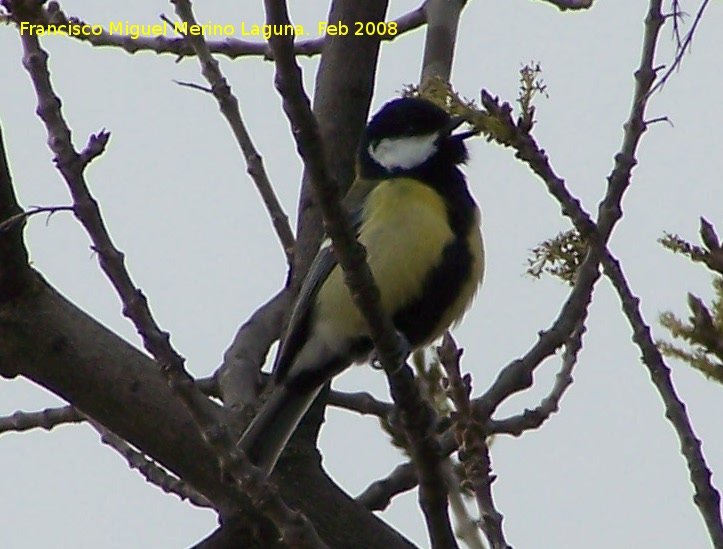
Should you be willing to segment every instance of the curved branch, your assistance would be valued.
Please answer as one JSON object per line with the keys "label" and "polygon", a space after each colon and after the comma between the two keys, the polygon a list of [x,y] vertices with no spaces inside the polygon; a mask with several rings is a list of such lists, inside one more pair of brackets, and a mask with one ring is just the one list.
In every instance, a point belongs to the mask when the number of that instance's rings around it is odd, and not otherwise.
{"label": "curved branch", "polygon": [[260,371],[270,347],[281,335],[284,319],[291,302],[291,292],[285,288],[254,312],[251,316],[238,330],[231,345],[224,354],[223,363],[213,375],[218,394],[227,408],[240,408],[254,402],[262,385]]}
{"label": "curved branch", "polygon": [[413,489],[418,485],[418,479],[416,469],[412,462],[406,462],[395,467],[395,469],[386,477],[373,482],[355,499],[370,511],[382,511],[387,508],[394,496]]}
{"label": "curved branch", "polygon": [[562,365],[556,376],[556,380],[551,391],[541,402],[538,406],[531,410],[526,409],[520,414],[504,419],[489,419],[486,426],[486,432],[490,434],[509,434],[515,436],[521,436],[525,431],[539,428],[554,413],[558,411],[560,402],[566,391],[573,383],[572,372],[577,362],[578,354],[582,347],[582,337],[586,329],[584,323],[580,323],[573,332],[565,345],[565,351],[562,358]]}
{"label": "curved branch", "polygon": [[23,211],[4,220],[0,225],[0,232],[5,231],[19,223],[22,224],[31,216],[41,213],[48,213],[47,221],[49,221],[50,217],[54,214],[61,211],[73,211],[73,206],[49,206],[45,207],[37,206],[25,211]]}

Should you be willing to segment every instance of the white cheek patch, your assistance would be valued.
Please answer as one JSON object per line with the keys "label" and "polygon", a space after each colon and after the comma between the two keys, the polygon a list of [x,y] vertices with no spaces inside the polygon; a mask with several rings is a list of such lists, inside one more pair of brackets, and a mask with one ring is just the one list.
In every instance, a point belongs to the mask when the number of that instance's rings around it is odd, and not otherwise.
{"label": "white cheek patch", "polygon": [[440,135],[436,132],[428,135],[393,138],[384,138],[375,145],[370,145],[368,151],[372,159],[388,170],[401,169],[411,169],[422,164],[432,156],[437,150],[437,141]]}

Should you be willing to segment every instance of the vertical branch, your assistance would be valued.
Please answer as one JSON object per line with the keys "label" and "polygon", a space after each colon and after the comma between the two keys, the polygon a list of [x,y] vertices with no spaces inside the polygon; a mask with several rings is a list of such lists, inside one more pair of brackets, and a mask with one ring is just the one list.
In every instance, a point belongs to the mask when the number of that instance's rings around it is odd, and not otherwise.
{"label": "vertical branch", "polygon": [[449,385],[449,394],[457,409],[453,415],[455,436],[459,445],[459,458],[465,468],[467,478],[471,482],[481,517],[481,527],[492,549],[512,549],[506,540],[502,526],[503,516],[495,507],[491,487],[496,477],[492,473],[490,453],[486,439],[488,434],[483,423],[474,417],[474,411],[470,400],[471,378],[468,374],[463,377],[460,370],[460,359],[463,351],[458,349],[452,336],[447,332],[438,350],[440,361],[446,371]]}
{"label": "vertical branch", "polygon": [[[666,416],[672,424],[679,438],[682,452],[688,465],[691,481],[695,489],[694,501],[702,515],[715,549],[723,549],[723,524],[721,520],[720,495],[711,482],[711,473],[707,466],[696,436],[681,400],[677,396],[670,377],[670,371],[653,341],[649,329],[640,312],[638,299],[632,294],[619,263],[607,250],[604,259],[604,271],[617,291],[625,314],[633,330],[633,339],[642,352],[643,362],[647,368],[666,408]],[[645,28],[640,65],[635,74],[636,84],[630,116],[625,126],[625,134],[622,146],[609,179],[608,193],[600,206],[599,227],[601,232],[609,232],[614,224],[622,216],[621,201],[624,193],[630,182],[631,171],[636,162],[635,153],[638,144],[646,128],[645,111],[656,75],[655,54],[659,33],[665,18],[662,12],[662,0],[651,0],[645,22]]]}
{"label": "vertical branch", "polygon": [[[310,109],[309,100],[303,88],[300,69],[294,57],[292,36],[277,36],[270,37],[270,45],[274,53],[276,68],[276,85],[283,100],[283,108],[291,124],[293,133],[320,205],[327,232],[333,243],[336,256],[356,305],[366,320],[370,335],[387,376],[393,398],[400,407],[417,465],[420,469],[421,503],[434,549],[453,548],[457,546],[448,517],[444,480],[439,470],[441,461],[438,441],[430,432],[430,424],[427,414],[428,407],[421,398],[414,384],[414,377],[410,368],[403,363],[405,352],[390,318],[385,315],[380,305],[380,296],[366,261],[365,251],[355,239],[350,222],[340,203],[338,185],[328,171],[324,149],[317,122]],[[273,25],[290,24],[286,3],[282,0],[265,0],[267,23]]]}
{"label": "vertical branch", "polygon": [[[341,194],[345,194],[355,178],[356,153],[360,136],[365,125],[372,97],[380,47],[380,35],[370,35],[349,37],[326,35],[324,39],[323,53],[316,76],[313,110],[318,122],[320,135],[325,144],[326,160],[330,174],[339,186]],[[295,255],[293,285],[298,288],[320,244],[323,231],[321,216],[308,169],[305,168],[299,202],[297,229],[297,246]],[[331,25],[342,21],[351,28],[353,23],[381,22],[385,20],[389,0],[334,0],[331,5],[327,19]],[[422,15],[420,7],[413,18],[419,21]]]}
{"label": "vertical branch", "polygon": [[428,23],[422,67],[422,73],[420,79],[420,89],[433,78],[438,78],[445,82],[450,82],[459,20],[462,11],[468,0],[427,0],[424,9]]}
{"label": "vertical branch", "polygon": [[[24,292],[29,287],[29,278],[28,253],[23,240],[23,223],[17,223],[0,231],[0,303],[12,300]],[[0,126],[0,223],[22,213],[13,188],[9,165],[5,150],[2,128]]]}

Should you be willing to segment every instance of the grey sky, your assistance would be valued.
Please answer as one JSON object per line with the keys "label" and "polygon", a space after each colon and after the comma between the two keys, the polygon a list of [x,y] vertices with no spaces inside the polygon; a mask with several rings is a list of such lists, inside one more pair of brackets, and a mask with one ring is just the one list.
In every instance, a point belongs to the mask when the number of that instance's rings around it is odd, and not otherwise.
{"label": "grey sky", "polygon": [[[194,375],[208,375],[216,368],[239,323],[284,283],[284,256],[230,133],[211,96],[174,85],[173,80],[201,82],[197,61],[145,53],[134,55],[56,37],[42,40],[50,55],[52,77],[78,146],[103,126],[113,133],[107,153],[91,167],[88,177],[118,247],[127,253],[129,268]],[[542,429],[518,439],[502,437],[494,443],[495,497],[510,541],[516,548],[705,547],[709,545],[675,437],[642,365],[613,291],[605,280],[598,284],[575,380],[558,413]],[[536,137],[572,190],[594,214],[620,143],[633,89],[632,74],[638,63],[647,1],[600,0],[590,12],[563,15],[542,2],[473,0],[463,15],[452,82],[463,95],[476,98],[481,87],[512,101],[517,95],[519,67],[530,60],[540,61],[551,98],[538,100]],[[708,271],[664,250],[655,242],[665,229],[695,240],[699,215],[709,218],[723,234],[721,65],[719,30],[723,25],[723,3],[714,0],[703,20],[691,54],[650,106],[650,117],[668,116],[675,125],[655,124],[644,137],[632,183],[624,202],[625,216],[611,241],[656,336],[664,335],[655,317],[669,308],[686,317],[685,292],[711,297]],[[0,547],[175,548],[189,545],[213,530],[216,516],[183,503],[144,482],[85,425],[0,437]],[[483,291],[456,335],[465,352],[463,366],[473,375],[476,394],[485,388],[503,365],[524,353],[557,314],[568,288],[553,280],[533,281],[523,276],[528,249],[570,226],[540,182],[504,148],[474,140],[467,175],[483,212],[488,265]],[[24,206],[69,203],[66,187],[54,169],[14,29],[1,26],[0,47],[4,79],[0,87],[0,116],[19,198]],[[88,247],[86,234],[70,215],[60,213],[47,224],[37,216],[25,232],[35,266],[66,296],[137,346],[139,341]],[[255,58],[220,63],[240,100],[245,119],[286,209],[294,219],[301,165],[273,87],[273,65]],[[321,438],[327,469],[352,495],[391,470],[400,458],[371,419],[331,410]],[[672,362],[676,387],[685,401],[717,486],[722,487],[723,449],[720,428],[723,391],[683,365]],[[383,45],[374,109],[418,78],[423,30]],[[172,14],[171,5],[144,0],[66,0],[64,11],[105,27],[111,19],[154,24],[159,13]],[[198,20],[237,25],[263,23],[262,3],[208,0],[195,5]],[[59,404],[56,398],[24,381],[0,381],[0,415]],[[415,492],[399,498],[383,516],[417,543],[427,546]],[[336,388],[369,391],[387,398],[383,375],[359,367],[337,379]],[[537,404],[551,384],[559,362],[553,359],[540,368],[534,389],[504,406],[502,414]],[[327,2],[318,0],[292,8],[292,18],[316,33],[318,21],[325,19]],[[659,64],[672,60],[671,27],[663,29]],[[392,1],[390,19],[417,5],[416,1]],[[316,60],[301,60],[311,93]],[[699,3],[685,0],[682,7],[693,14]]]}

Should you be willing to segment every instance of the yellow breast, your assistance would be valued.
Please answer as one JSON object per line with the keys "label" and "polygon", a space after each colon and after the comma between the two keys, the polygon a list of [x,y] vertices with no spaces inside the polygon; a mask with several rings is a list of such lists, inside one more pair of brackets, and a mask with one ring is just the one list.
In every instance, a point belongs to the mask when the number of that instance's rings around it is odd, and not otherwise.
{"label": "yellow breast", "polygon": [[[440,262],[444,248],[453,241],[454,235],[449,225],[446,205],[441,196],[428,186],[407,177],[380,182],[368,195],[359,240],[367,249],[369,265],[380,291],[382,308],[390,317],[421,294],[426,276]],[[325,331],[328,339],[366,334],[365,322],[357,310],[344,283],[341,270],[337,265],[319,291],[315,314],[317,320],[315,329]],[[477,227],[469,235],[469,246],[473,256],[473,277],[463,288],[454,304],[439,320],[435,337],[461,316],[470,304],[482,275],[483,267],[482,240]],[[321,319],[334,319],[332,323]]]}

